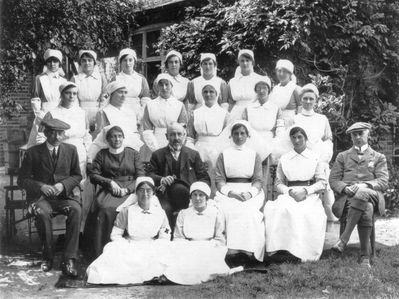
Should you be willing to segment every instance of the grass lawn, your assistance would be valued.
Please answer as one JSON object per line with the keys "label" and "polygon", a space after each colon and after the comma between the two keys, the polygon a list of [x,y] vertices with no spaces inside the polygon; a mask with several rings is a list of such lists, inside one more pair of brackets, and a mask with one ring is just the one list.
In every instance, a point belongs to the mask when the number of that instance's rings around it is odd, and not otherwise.
{"label": "grass lawn", "polygon": [[155,289],[154,297],[187,298],[287,298],[399,298],[399,268],[393,266],[392,262],[399,259],[399,246],[387,247],[383,248],[379,245],[378,255],[371,270],[363,270],[357,262],[358,248],[354,247],[349,247],[343,256],[339,256],[329,250],[325,251],[320,261],[298,264],[287,263],[270,265],[268,273],[242,272],[229,277],[219,278],[213,281],[198,286],[178,288]]}

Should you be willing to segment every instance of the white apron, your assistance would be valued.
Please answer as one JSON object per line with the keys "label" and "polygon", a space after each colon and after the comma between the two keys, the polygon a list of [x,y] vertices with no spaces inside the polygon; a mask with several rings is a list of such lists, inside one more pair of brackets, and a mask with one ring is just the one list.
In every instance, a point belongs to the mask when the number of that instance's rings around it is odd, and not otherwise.
{"label": "white apron", "polygon": [[[260,209],[263,205],[265,197],[262,189],[259,194],[245,202],[230,198],[217,191],[215,199],[217,201],[226,218],[226,228],[227,246],[229,249],[242,250],[249,252],[253,252],[256,259],[263,262],[265,248],[264,219]],[[227,179],[236,178],[252,178],[255,164],[256,151],[247,148],[241,151],[234,148],[230,148],[223,151],[224,165]],[[248,192],[251,187],[251,183],[228,183],[226,184],[236,192]]]}
{"label": "white apron", "polygon": [[[326,226],[326,216],[320,199],[317,194],[311,194],[303,202],[297,202],[287,194],[282,194],[274,201],[268,201],[265,206],[264,210],[266,233],[266,250],[270,255],[279,250],[285,250],[304,261],[314,261],[319,259],[323,249]],[[314,176],[317,164],[317,158],[310,160],[297,155],[294,159],[286,158],[290,155],[283,155],[281,161],[283,171],[288,181],[303,181],[312,180]],[[291,188],[304,188],[300,186]]]}

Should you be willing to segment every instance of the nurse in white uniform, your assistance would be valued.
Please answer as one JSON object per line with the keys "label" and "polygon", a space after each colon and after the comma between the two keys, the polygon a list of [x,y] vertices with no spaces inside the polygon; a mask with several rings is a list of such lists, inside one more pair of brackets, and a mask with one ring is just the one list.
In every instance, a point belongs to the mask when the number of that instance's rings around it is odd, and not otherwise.
{"label": "nurse in white uniform", "polygon": [[36,145],[36,137],[38,133],[38,128],[45,114],[50,110],[58,106],[60,99],[59,86],[68,81],[63,77],[64,73],[61,67],[63,56],[59,50],[47,49],[44,54],[45,65],[43,73],[37,76],[36,76],[33,89],[33,98],[30,100],[35,117],[28,141],[27,148]]}
{"label": "nurse in white uniform", "polygon": [[264,221],[262,212],[259,210],[264,206],[265,197],[262,187],[262,159],[256,151],[246,146],[246,142],[249,136],[249,131],[244,122],[237,122],[232,127],[230,135],[235,145],[224,150],[219,156],[216,163],[216,185],[218,191],[215,198],[224,214],[226,218],[226,228],[227,246],[229,249],[229,254],[235,254],[239,253],[247,256],[249,261],[253,258],[259,261],[263,261],[265,246]]}
{"label": "nurse in white uniform", "polygon": [[215,86],[218,96],[217,100],[218,104],[227,103],[228,99],[228,90],[227,83],[221,78],[217,76],[217,65],[216,56],[212,53],[202,53],[200,57],[201,76],[195,78],[189,83],[188,88],[188,96],[187,94],[189,105],[191,103],[192,109],[196,109],[204,104],[204,98],[202,92],[204,86],[210,84]]}
{"label": "nurse in white uniform", "polygon": [[79,73],[70,79],[78,86],[78,97],[81,108],[86,111],[88,118],[90,127],[94,130],[96,113],[103,107],[106,101],[106,89],[107,83],[104,75],[100,73],[99,69],[96,65],[97,55],[93,50],[79,50]]}
{"label": "nurse in white uniform", "polygon": [[323,250],[327,218],[325,214],[319,194],[325,189],[327,183],[325,173],[319,159],[317,154],[308,149],[306,145],[307,139],[306,131],[299,127],[295,127],[290,130],[289,134],[295,149],[281,156],[277,169],[276,187],[280,195],[275,201],[267,201],[264,210],[266,233],[266,250],[269,255],[272,255],[278,251],[287,251],[294,256],[304,261],[315,261],[319,259]]}
{"label": "nurse in white uniform", "polygon": [[175,98],[172,93],[173,83],[171,76],[165,73],[161,73],[157,77],[155,81],[158,86],[158,90],[159,94],[157,98],[149,102],[145,107],[143,120],[142,122],[143,134],[142,134],[145,145],[148,147],[149,151],[142,156],[144,161],[149,161],[151,153],[167,145],[166,133],[168,124],[175,122],[181,123],[186,125],[188,121],[187,113],[183,103]]}
{"label": "nurse in white uniform", "polygon": [[129,111],[133,117],[135,114],[137,118],[137,123],[140,124],[145,106],[147,102],[151,100],[149,88],[148,83],[145,77],[134,70],[135,65],[137,61],[137,56],[135,50],[128,48],[124,48],[126,49],[121,50],[118,57],[118,61],[120,68],[120,73],[116,76],[115,81],[120,81],[126,86],[127,90],[126,101],[124,105],[124,109]]}
{"label": "nurse in white uniform", "polygon": [[[185,103],[187,94],[187,90],[190,80],[180,74],[180,70],[182,66],[183,62],[183,58],[181,53],[174,50],[170,50],[166,55],[164,64],[165,66],[165,72],[171,76],[172,84],[173,85],[172,92],[174,97],[178,100]],[[158,95],[159,90],[157,85],[154,80],[153,89],[155,94]]]}
{"label": "nurse in white uniform", "polygon": [[217,158],[220,153],[220,150],[217,144],[219,140],[218,137],[229,122],[229,113],[218,105],[217,101],[218,95],[217,89],[218,85],[213,85],[213,83],[208,83],[203,87],[202,92],[205,104],[192,112],[187,128],[187,136],[188,134],[186,145],[194,148],[199,152],[202,160],[208,164],[208,172],[211,179],[212,191],[213,195],[216,187],[215,182],[215,167]]}
{"label": "nurse in white uniform", "polygon": [[300,111],[301,104],[299,94],[301,89],[296,83],[296,78],[294,74],[294,66],[292,62],[286,59],[282,59],[277,61],[276,68],[276,73],[279,84],[274,87],[270,95],[270,100],[278,105],[278,106],[282,111],[282,116],[285,121],[286,128],[292,125],[292,121],[294,116]]}
{"label": "nurse in white uniform", "polygon": [[235,76],[230,80],[228,85],[229,89],[229,100],[231,116],[231,120],[237,120],[242,119],[242,115],[246,107],[247,107],[254,102],[256,97],[255,88],[256,83],[260,80],[261,75],[255,73],[253,68],[255,62],[254,55],[253,51],[247,49],[239,50],[238,57],[238,67]]}

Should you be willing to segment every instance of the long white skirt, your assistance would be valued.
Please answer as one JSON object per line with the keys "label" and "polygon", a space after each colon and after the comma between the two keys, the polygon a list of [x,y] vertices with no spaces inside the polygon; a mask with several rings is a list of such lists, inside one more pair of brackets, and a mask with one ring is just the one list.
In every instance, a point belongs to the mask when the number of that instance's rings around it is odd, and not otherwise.
{"label": "long white skirt", "polygon": [[326,216],[320,199],[318,195],[314,194],[307,197],[307,199],[301,202],[296,202],[293,198],[288,195],[279,195],[275,201],[268,201],[264,209],[266,232],[266,251],[271,254],[279,250],[285,250],[304,261],[313,261],[318,260],[322,252],[325,237],[326,223]]}
{"label": "long white skirt", "polygon": [[[264,219],[263,215],[260,211],[263,205],[265,198],[264,192],[262,190],[257,196],[247,201],[243,202],[233,198],[228,197],[217,191],[215,199],[225,216],[226,222],[226,228],[227,246],[229,249],[240,250],[254,253],[254,257],[259,261],[263,261],[265,248],[265,232]],[[234,192],[246,192],[250,189],[251,185],[250,183],[228,183],[229,186],[232,187]]]}
{"label": "long white skirt", "polygon": [[108,243],[104,248],[103,254],[94,261],[87,269],[88,283],[97,284],[140,284],[159,276],[164,275],[174,283],[189,285],[198,284],[213,279],[218,276],[228,275],[231,271],[224,260],[227,250],[225,246],[216,246],[213,241],[192,241],[184,240],[172,242],[164,240],[131,241],[124,239]]}
{"label": "long white skirt", "polygon": [[162,262],[167,265],[164,274],[168,279],[175,283],[186,285],[190,285],[199,284],[213,279],[219,276],[224,276],[230,274],[230,269],[225,262],[225,258],[227,251],[227,247],[218,245],[213,241],[198,241],[178,240],[171,243],[171,254],[164,256],[165,257]]}

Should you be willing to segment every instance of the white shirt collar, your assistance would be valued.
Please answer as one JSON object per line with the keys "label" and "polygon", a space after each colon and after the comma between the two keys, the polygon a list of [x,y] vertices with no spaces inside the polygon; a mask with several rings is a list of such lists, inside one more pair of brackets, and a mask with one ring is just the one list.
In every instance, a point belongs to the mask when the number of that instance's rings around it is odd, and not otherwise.
{"label": "white shirt collar", "polygon": [[168,146],[171,153],[175,160],[178,160],[179,157],[181,152],[181,148],[180,150],[176,150],[169,144]]}
{"label": "white shirt collar", "polygon": [[293,150],[287,154],[289,159],[291,159],[297,156],[302,156],[306,158],[312,158],[312,153],[307,147],[303,152],[299,153],[298,153],[294,150]]}
{"label": "white shirt collar", "polygon": [[362,153],[366,151],[368,149],[369,145],[367,144],[364,145],[360,147],[360,148],[356,146],[353,147],[356,149],[356,150],[361,152]]}
{"label": "white shirt collar", "polygon": [[46,143],[47,148],[51,153],[55,147],[56,151],[57,154],[58,152],[59,146],[54,146],[50,144],[47,142]]}
{"label": "white shirt collar", "polygon": [[50,70],[46,70],[45,74],[46,73],[50,78],[57,78],[57,80],[60,76],[59,72],[58,71],[56,72],[51,72]]}
{"label": "white shirt collar", "polygon": [[120,146],[122,147],[116,149],[109,147],[109,152],[112,154],[119,154],[123,152],[125,147],[124,146]]}

